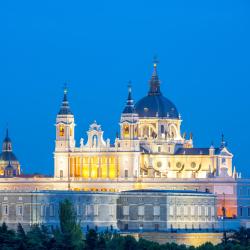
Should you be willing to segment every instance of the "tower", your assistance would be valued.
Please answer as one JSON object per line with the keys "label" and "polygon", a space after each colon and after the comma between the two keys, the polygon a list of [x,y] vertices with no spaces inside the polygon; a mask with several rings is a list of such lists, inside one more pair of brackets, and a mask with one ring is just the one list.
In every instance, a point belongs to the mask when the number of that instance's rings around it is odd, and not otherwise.
{"label": "tower", "polygon": [[122,140],[137,140],[138,138],[138,123],[139,119],[138,115],[135,110],[134,103],[132,96],[132,89],[130,84],[129,83],[128,90],[128,96],[127,100],[126,105],[122,113],[120,123],[120,135]]}
{"label": "tower", "polygon": [[12,146],[12,142],[9,136],[9,133],[7,128],[5,139],[4,138],[2,148],[2,152],[0,155],[0,175],[4,175],[5,171],[5,169],[8,165],[12,165],[14,170],[15,170],[15,175],[20,175],[20,164],[17,158],[13,152]]}
{"label": "tower", "polygon": [[75,145],[74,131],[75,125],[74,120],[74,116],[70,108],[67,96],[68,91],[65,87],[64,92],[64,94],[62,104],[56,118],[56,142],[55,151],[62,152],[68,151],[72,151],[74,149]]}
{"label": "tower", "polygon": [[138,177],[140,173],[139,160],[140,150],[140,146],[138,136],[138,125],[139,119],[138,115],[135,110],[134,103],[132,96],[132,91],[130,83],[128,89],[128,96],[125,107],[122,113],[120,121],[120,139],[116,141],[118,142],[119,146],[118,150],[126,153],[121,156],[120,163],[120,176],[126,178],[134,177]]}
{"label": "tower", "polygon": [[67,96],[68,91],[65,87],[64,92],[63,100],[59,111],[56,118],[56,139],[55,143],[54,162],[54,176],[58,178],[68,178],[70,173],[69,166],[70,152],[74,152],[75,146],[74,129],[75,127],[74,116],[70,108]]}

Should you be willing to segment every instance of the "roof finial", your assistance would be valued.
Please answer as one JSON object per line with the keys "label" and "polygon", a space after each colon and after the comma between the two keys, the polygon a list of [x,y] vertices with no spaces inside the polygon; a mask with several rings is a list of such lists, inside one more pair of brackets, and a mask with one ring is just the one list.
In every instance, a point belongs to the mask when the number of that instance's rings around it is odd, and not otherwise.
{"label": "roof finial", "polygon": [[130,79],[128,82],[128,100],[132,100],[132,82]]}
{"label": "roof finial", "polygon": [[156,69],[159,62],[157,55],[154,55],[153,59],[153,63],[154,69]]}
{"label": "roof finial", "polygon": [[158,58],[156,57],[158,56],[154,56],[153,63],[154,68],[152,76],[150,82],[150,86],[149,95],[161,95],[160,88],[160,82],[157,72],[157,65],[159,62]]}

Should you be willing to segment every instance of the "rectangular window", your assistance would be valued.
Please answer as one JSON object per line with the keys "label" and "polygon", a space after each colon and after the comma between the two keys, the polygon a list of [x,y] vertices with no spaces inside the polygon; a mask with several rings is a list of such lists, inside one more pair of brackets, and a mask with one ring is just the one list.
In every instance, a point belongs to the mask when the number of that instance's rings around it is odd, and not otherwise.
{"label": "rectangular window", "polygon": [[181,215],[181,210],[180,206],[177,206],[176,209],[176,215],[179,216]]}
{"label": "rectangular window", "polygon": [[215,216],[215,211],[214,207],[211,207],[211,215],[212,217]]}
{"label": "rectangular window", "polygon": [[169,210],[169,214],[170,216],[174,216],[174,207],[171,205],[170,204]]}
{"label": "rectangular window", "polygon": [[139,206],[138,209],[138,216],[144,216],[144,206]]}
{"label": "rectangular window", "polygon": [[129,206],[123,206],[123,214],[124,216],[128,216],[129,214]]}
{"label": "rectangular window", "polygon": [[127,177],[128,179],[128,170],[126,169],[124,174],[126,179]]}
{"label": "rectangular window", "polygon": [[86,216],[90,216],[92,213],[92,207],[89,203],[87,206],[86,204]]}
{"label": "rectangular window", "polygon": [[250,216],[250,207],[248,207],[248,216]]}
{"label": "rectangular window", "polygon": [[63,178],[63,170],[60,170],[60,178]]}
{"label": "rectangular window", "polygon": [[9,209],[8,205],[3,205],[2,209],[3,215],[8,215],[9,211]]}
{"label": "rectangular window", "polygon": [[153,211],[154,209],[154,216],[160,216],[160,206],[154,206]]}
{"label": "rectangular window", "polygon": [[205,206],[205,216],[208,217],[208,208],[209,207]]}
{"label": "rectangular window", "polygon": [[41,217],[44,217],[45,215],[45,205],[41,205],[40,209],[40,213]]}
{"label": "rectangular window", "polygon": [[194,216],[195,214],[195,209],[194,205],[191,205],[191,216]]}
{"label": "rectangular window", "polygon": [[198,216],[201,216],[201,206],[198,206]]}
{"label": "rectangular window", "polygon": [[184,216],[188,216],[188,207],[186,206],[184,206]]}
{"label": "rectangular window", "polygon": [[17,208],[17,210],[16,211],[18,216],[22,216],[23,214],[23,206],[22,205],[18,205]]}
{"label": "rectangular window", "polygon": [[98,209],[98,205],[94,205],[94,216],[98,216],[98,211],[99,213]]}
{"label": "rectangular window", "polygon": [[54,216],[54,205],[52,204],[50,204],[49,209],[49,216],[52,217]]}
{"label": "rectangular window", "polygon": [[114,215],[114,208],[111,204],[111,206],[109,206],[109,215],[112,216]]}
{"label": "rectangular window", "polygon": [[243,214],[243,207],[240,207],[239,210],[239,214],[242,218]]}

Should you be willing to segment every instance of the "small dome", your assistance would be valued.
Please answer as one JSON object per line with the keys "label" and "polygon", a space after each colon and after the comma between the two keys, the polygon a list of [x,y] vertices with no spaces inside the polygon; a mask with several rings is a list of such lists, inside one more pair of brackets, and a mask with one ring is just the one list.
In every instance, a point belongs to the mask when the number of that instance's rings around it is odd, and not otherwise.
{"label": "small dome", "polygon": [[161,94],[159,95],[149,95],[143,98],[136,103],[135,108],[140,118],[151,118],[158,117],[163,118],[179,119],[179,114],[177,110],[177,109],[173,103],[162,95]]}

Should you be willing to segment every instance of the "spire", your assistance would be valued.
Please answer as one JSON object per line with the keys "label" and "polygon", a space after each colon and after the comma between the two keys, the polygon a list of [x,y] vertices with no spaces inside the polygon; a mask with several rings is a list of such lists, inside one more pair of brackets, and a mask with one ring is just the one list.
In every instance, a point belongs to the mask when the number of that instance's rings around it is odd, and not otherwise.
{"label": "spire", "polygon": [[66,85],[65,84],[64,90],[64,94],[62,104],[60,110],[58,114],[61,115],[72,115],[73,113],[71,112],[67,96],[68,90]]}
{"label": "spire", "polygon": [[221,149],[225,148],[227,144],[225,140],[224,134],[222,132],[221,139],[221,148],[220,146]]}
{"label": "spire", "polygon": [[148,94],[151,95],[161,95],[160,86],[160,82],[157,71],[157,65],[159,62],[156,56],[155,55],[153,62],[153,67],[154,67],[152,76],[150,82],[150,89]]}
{"label": "spire", "polygon": [[132,97],[132,90],[131,81],[129,81],[128,86],[128,96],[127,100],[126,105],[123,111],[123,114],[126,114],[135,113],[134,101]]}
{"label": "spire", "polygon": [[8,129],[7,127],[6,131],[6,135],[4,141],[10,141]]}
{"label": "spire", "polygon": [[12,150],[12,143],[10,137],[9,139],[9,135],[8,128],[6,130],[6,135],[4,140],[3,143],[2,151],[5,152],[11,152]]}

